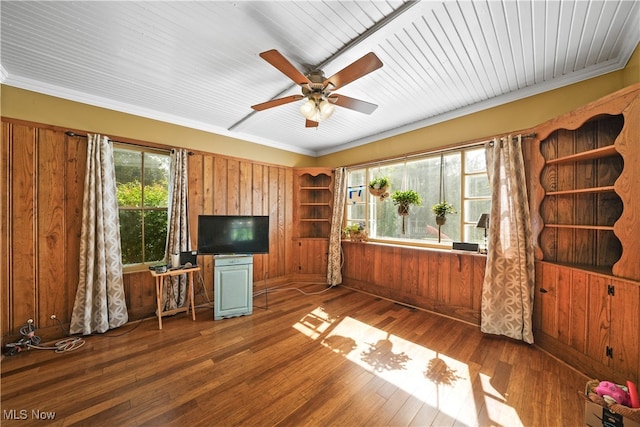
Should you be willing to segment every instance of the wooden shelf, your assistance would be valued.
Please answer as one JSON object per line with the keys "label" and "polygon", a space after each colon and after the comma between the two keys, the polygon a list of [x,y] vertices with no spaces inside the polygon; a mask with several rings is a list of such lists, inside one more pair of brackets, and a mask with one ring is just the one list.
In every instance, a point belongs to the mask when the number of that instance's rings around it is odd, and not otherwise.
{"label": "wooden shelf", "polygon": [[544,161],[539,178],[542,189],[539,210],[542,221],[538,243],[543,260],[560,263],[601,266],[612,269],[621,257],[622,247],[620,237],[613,231],[625,208],[615,183],[625,166],[622,155],[616,148],[625,120],[621,114],[594,114],[593,118],[585,121],[576,128],[566,128],[554,122],[555,129],[538,145]]}
{"label": "wooden shelf", "polygon": [[578,189],[555,191],[546,192],[546,196],[562,195],[583,194],[599,193],[608,192],[614,192],[614,186],[605,186],[601,187],[597,187]]}
{"label": "wooden shelf", "polygon": [[619,154],[618,153],[614,145],[609,145],[607,146],[570,155],[548,160],[545,162],[549,165],[553,164],[568,163],[586,160],[592,160],[614,156]]}
{"label": "wooden shelf", "polygon": [[294,195],[294,225],[296,238],[329,238],[333,201],[333,173],[331,169],[323,168],[303,168],[295,170]]}

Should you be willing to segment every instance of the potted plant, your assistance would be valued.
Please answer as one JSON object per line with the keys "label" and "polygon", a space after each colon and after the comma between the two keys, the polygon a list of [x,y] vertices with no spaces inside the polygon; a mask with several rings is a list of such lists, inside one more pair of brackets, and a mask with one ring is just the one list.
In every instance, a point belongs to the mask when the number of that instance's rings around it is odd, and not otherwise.
{"label": "potted plant", "polygon": [[444,225],[446,221],[446,214],[453,214],[457,213],[455,209],[451,204],[446,201],[442,201],[432,206],[432,210],[436,216],[436,223],[440,226]]}
{"label": "potted plant", "polygon": [[366,241],[368,237],[367,233],[365,230],[365,222],[359,222],[350,225],[344,228],[343,231],[344,235],[349,237],[350,240],[354,242],[359,242]]}
{"label": "potted plant", "polygon": [[405,234],[405,219],[409,214],[409,208],[411,205],[422,206],[422,201],[418,193],[414,190],[406,190],[404,191],[394,191],[391,197],[393,201],[393,204],[398,206],[398,214],[402,216],[402,233]]}
{"label": "potted plant", "polygon": [[422,201],[418,193],[414,190],[407,190],[403,191],[394,191],[391,197],[393,201],[394,205],[398,205],[398,215],[405,216],[409,215],[409,209],[410,205],[422,206]]}
{"label": "potted plant", "polygon": [[378,177],[374,179],[369,183],[369,192],[373,195],[380,198],[380,200],[384,200],[389,196],[388,189],[389,185],[389,181],[387,177]]}

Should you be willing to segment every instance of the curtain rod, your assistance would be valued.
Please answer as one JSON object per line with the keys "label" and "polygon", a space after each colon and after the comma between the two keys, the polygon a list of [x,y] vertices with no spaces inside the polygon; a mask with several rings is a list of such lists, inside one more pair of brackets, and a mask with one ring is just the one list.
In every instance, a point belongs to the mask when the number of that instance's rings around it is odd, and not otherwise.
{"label": "curtain rod", "polygon": [[[487,143],[493,143],[493,139],[488,140],[463,144],[453,147],[425,152],[391,158],[382,160],[356,164],[347,167],[347,169],[372,166],[373,165],[382,165],[380,164],[395,162],[399,160],[406,160],[412,158],[422,157],[430,153],[436,154],[445,153],[458,150],[476,147],[480,147]],[[533,138],[537,135],[534,132],[529,134],[521,135],[522,139],[529,138]],[[517,136],[512,138],[512,140],[517,140]]]}
{"label": "curtain rod", "polygon": [[[120,141],[109,138],[109,140],[115,143],[126,144],[132,145],[149,149],[151,147],[144,146],[144,145],[127,142]],[[73,137],[79,137],[86,138],[89,137],[85,134],[86,135],[76,133],[72,131],[67,131],[64,133],[68,136]],[[167,150],[168,149],[154,148],[153,149],[161,151],[168,151],[173,152],[176,150],[174,148]],[[189,150],[188,155],[194,155],[194,153],[190,151]]]}

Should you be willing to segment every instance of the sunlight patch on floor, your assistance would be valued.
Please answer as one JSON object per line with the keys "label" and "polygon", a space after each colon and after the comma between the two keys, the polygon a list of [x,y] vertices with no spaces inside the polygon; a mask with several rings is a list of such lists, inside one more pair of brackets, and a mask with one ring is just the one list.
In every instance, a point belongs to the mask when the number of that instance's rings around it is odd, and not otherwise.
{"label": "sunlight patch on floor", "polygon": [[515,426],[522,425],[514,409],[507,404],[505,398],[491,385],[490,378],[480,373],[480,383],[484,405],[478,410],[475,405],[481,401],[474,393],[470,370],[467,364],[379,329],[350,317],[332,318],[322,307],[318,307],[294,325],[295,329],[315,340],[320,338],[323,345],[429,405],[457,421],[458,425],[478,425],[479,410],[485,412],[482,417],[490,420],[497,425],[506,425]]}
{"label": "sunlight patch on floor", "polygon": [[327,329],[334,321],[322,307],[318,307],[308,314],[297,323],[294,325],[294,329],[314,339],[316,339],[327,330]]}
{"label": "sunlight patch on floor", "polygon": [[479,375],[481,380],[482,388],[484,395],[484,402],[487,413],[490,414],[492,420],[496,421],[501,425],[518,426],[522,426],[522,424],[515,409],[507,404],[506,397],[496,390],[491,383],[491,377],[481,373]]}

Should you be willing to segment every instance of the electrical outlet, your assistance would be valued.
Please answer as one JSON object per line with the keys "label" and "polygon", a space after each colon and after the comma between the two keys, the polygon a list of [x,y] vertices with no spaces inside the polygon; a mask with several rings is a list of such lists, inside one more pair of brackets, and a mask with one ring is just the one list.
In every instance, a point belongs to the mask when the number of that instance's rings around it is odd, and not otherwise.
{"label": "electrical outlet", "polygon": [[50,319],[55,320],[57,318],[55,314],[52,314],[50,317]]}

